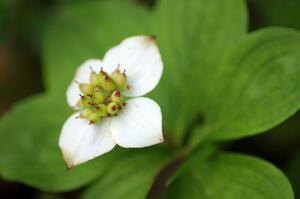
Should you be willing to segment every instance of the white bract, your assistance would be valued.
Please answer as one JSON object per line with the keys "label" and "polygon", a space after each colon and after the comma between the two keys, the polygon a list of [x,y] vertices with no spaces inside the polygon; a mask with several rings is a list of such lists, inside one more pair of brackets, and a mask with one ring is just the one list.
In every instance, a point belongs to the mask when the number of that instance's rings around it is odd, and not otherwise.
{"label": "white bract", "polygon": [[67,91],[67,100],[70,106],[74,108],[77,112],[70,116],[65,123],[62,129],[59,141],[59,145],[62,151],[65,162],[68,168],[78,165],[105,153],[113,149],[116,144],[122,147],[131,148],[145,147],[163,142],[162,125],[162,115],[159,105],[151,99],[144,97],[140,97],[151,91],[158,83],[162,74],[163,66],[159,51],[157,47],[153,36],[134,36],[124,40],[118,45],[108,50],[104,57],[103,61],[96,59],[90,59],[83,63],[77,70],[74,78]]}

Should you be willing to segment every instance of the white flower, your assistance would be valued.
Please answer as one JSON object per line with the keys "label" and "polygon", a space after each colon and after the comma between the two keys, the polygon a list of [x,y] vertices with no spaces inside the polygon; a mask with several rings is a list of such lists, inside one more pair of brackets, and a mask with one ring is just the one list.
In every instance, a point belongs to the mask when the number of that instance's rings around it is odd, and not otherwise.
{"label": "white flower", "polygon": [[153,36],[135,36],[126,39],[116,46],[110,49],[105,55],[103,61],[96,59],[90,59],[85,62],[79,67],[73,80],[67,91],[67,100],[70,106],[74,108],[77,112],[70,116],[65,123],[62,129],[59,141],[59,145],[62,151],[66,165],[69,169],[74,166],[85,162],[109,151],[113,149],[116,144],[122,147],[129,148],[135,148],[148,146],[163,142],[162,127],[162,117],[159,105],[151,99],[144,97],[140,97],[151,91],[158,83],[162,74],[163,66],[159,51],[157,47]]}

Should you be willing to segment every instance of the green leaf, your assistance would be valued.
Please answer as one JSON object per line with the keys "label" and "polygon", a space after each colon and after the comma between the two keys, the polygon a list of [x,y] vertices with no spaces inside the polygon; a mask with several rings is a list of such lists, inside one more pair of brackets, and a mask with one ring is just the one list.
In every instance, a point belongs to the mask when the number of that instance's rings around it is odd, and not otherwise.
{"label": "green leaf", "polygon": [[218,68],[218,64],[229,47],[235,43],[247,30],[247,20],[246,7],[244,1],[240,0],[179,0],[160,0],[153,14],[153,20],[154,34],[158,35],[157,39],[162,55],[164,63],[164,73],[158,88],[155,89],[153,95],[161,104],[165,119],[164,124],[168,130],[166,136],[172,137],[175,143],[180,142],[186,130],[197,118],[199,111],[207,110],[207,105],[211,100],[211,93],[213,88],[209,86],[213,80],[215,72]]}
{"label": "green leaf", "polygon": [[166,163],[166,162],[170,160],[171,155],[170,151],[166,150],[162,150],[162,148],[155,148],[151,147],[151,148],[137,150],[136,153],[132,153],[122,158],[117,161],[112,165],[107,173],[100,179],[88,188],[83,194],[82,198],[85,199],[103,198],[116,199],[122,198],[123,199],[136,199],[145,198],[158,173]]}
{"label": "green leaf", "polygon": [[125,38],[129,36],[147,33],[147,29],[148,13],[142,8],[128,1],[112,0],[101,0],[103,1],[87,2],[74,4],[62,7],[57,11],[56,15],[50,24],[44,39],[43,50],[43,61],[45,66],[46,82],[47,88],[52,91],[64,94],[73,77],[78,66],[86,60],[92,58],[102,59],[107,50],[120,42]]}
{"label": "green leaf", "polygon": [[[205,160],[201,160],[196,164],[193,165],[188,172],[175,180],[170,186],[168,194],[168,198],[177,199],[186,198],[195,199],[193,198],[214,199],[218,198],[227,199],[241,199],[292,199],[294,198],[292,190],[289,182],[282,172],[269,163],[266,162],[257,158],[245,155],[230,153],[220,153]],[[194,156],[190,158],[198,158],[198,156]]]}
{"label": "green leaf", "polygon": [[0,123],[0,175],[5,179],[24,183],[28,185],[33,186],[46,191],[65,191],[77,188],[86,184],[94,180],[104,173],[114,160],[120,156],[124,155],[125,152],[115,149],[111,152],[73,169],[68,171],[65,167],[61,152],[58,146],[58,142],[60,131],[65,120],[69,117],[70,111],[67,106],[56,98],[45,95],[31,98],[19,103],[6,115],[5,114]]}
{"label": "green leaf", "polygon": [[216,140],[233,139],[260,133],[273,127],[289,117],[297,111],[300,107],[300,92],[299,88],[300,80],[300,32],[291,29],[277,28],[267,28],[250,34],[238,43],[235,47],[231,49],[219,72],[217,84],[213,85],[216,89],[213,105],[206,119],[207,126],[203,129],[194,133],[192,142],[197,142],[202,135],[207,135],[209,140]]}

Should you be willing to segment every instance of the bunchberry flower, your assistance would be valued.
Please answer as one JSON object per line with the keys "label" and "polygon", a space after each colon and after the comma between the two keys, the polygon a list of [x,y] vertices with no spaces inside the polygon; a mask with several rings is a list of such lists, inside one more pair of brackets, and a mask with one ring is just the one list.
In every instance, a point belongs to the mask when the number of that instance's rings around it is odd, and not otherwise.
{"label": "bunchberry flower", "polygon": [[162,74],[163,66],[159,51],[153,36],[134,36],[124,40],[118,45],[107,51],[102,61],[98,59],[90,59],[83,63],[77,70],[74,78],[67,91],[67,100],[69,105],[77,111],[67,119],[62,129],[59,141],[59,145],[62,151],[66,166],[69,168],[87,161],[105,153],[113,149],[116,144],[122,147],[129,148],[135,148],[148,146],[163,142],[162,127],[162,117],[159,105],[151,99],[144,97],[140,97],[151,91],[158,83]]}

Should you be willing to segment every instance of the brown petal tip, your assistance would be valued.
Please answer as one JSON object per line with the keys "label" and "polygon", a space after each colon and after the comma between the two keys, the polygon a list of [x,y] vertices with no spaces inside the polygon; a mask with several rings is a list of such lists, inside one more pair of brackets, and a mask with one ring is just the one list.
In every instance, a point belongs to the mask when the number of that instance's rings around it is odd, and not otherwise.
{"label": "brown petal tip", "polygon": [[62,151],[63,155],[63,157],[66,169],[69,170],[73,168],[74,166],[73,162],[72,161],[71,155],[65,151]]}
{"label": "brown petal tip", "polygon": [[159,142],[162,143],[164,142],[164,138],[159,138]]}
{"label": "brown petal tip", "polygon": [[146,37],[148,42],[154,42],[156,40],[156,36],[154,35],[150,35]]}

